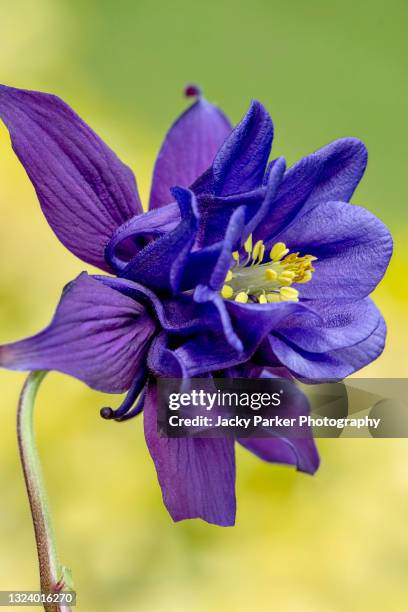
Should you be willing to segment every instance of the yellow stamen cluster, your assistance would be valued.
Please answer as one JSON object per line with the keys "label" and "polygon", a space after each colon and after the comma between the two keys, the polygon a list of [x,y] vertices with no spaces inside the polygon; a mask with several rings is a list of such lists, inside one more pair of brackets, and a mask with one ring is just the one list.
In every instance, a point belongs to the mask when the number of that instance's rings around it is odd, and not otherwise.
{"label": "yellow stamen cluster", "polygon": [[232,299],[240,303],[246,303],[250,301],[255,301],[261,304],[286,301],[299,301],[299,291],[290,286],[294,283],[305,283],[311,281],[314,270],[312,264],[317,258],[311,255],[300,256],[299,252],[291,253],[283,242],[278,242],[274,244],[269,254],[269,261],[264,264],[265,252],[265,244],[260,240],[253,245],[252,235],[250,235],[244,245],[245,254],[242,258],[237,250],[233,255],[234,264],[228,272],[225,279],[225,283],[221,291],[222,298]]}

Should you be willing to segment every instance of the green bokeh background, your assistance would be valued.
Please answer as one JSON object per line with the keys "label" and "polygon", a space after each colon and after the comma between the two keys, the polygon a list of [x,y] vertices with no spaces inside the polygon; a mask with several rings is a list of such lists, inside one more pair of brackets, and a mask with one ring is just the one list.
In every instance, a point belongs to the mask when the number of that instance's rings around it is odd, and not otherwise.
{"label": "green bokeh background", "polygon": [[[227,2],[67,0],[0,1],[0,79],[6,84],[55,92],[71,104],[135,171],[142,196],[146,201],[155,154],[170,123],[186,107],[180,92],[187,81],[199,82],[210,100],[217,102],[237,122],[253,96],[261,100],[272,113],[276,130],[274,155],[284,155],[289,163],[336,138],[353,135],[367,142],[370,166],[353,200],[369,208],[388,224],[395,236],[395,254],[388,274],[375,295],[390,327],[385,354],[360,375],[388,377],[407,376],[407,167],[407,2],[395,0],[293,1],[260,0]],[[245,611],[314,612],[406,610],[408,549],[408,442],[404,440],[319,440],[323,466],[313,479],[281,466],[269,466],[238,449],[238,514],[236,528],[222,529],[194,521],[173,525],[163,506],[153,467],[144,444],[141,419],[121,425],[103,422],[97,412],[108,398],[61,374],[50,374],[40,393],[37,424],[39,440],[63,562],[73,568],[80,612],[174,612]],[[13,155],[6,130],[0,126],[0,343],[33,333],[48,322],[63,285],[84,269],[84,265],[63,249],[46,224],[29,181]],[[33,536],[17,454],[14,429],[16,400],[25,375],[1,371],[0,375],[1,419],[0,464],[0,589],[36,589],[37,573]]]}

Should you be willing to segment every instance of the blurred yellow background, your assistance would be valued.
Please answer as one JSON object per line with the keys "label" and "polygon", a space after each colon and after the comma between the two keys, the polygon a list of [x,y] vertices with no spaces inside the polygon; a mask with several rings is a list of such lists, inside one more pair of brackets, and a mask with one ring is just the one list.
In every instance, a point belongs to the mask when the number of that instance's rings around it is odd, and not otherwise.
{"label": "blurred yellow background", "polygon": [[[276,132],[273,156],[284,155],[289,164],[339,136],[356,136],[367,142],[370,165],[353,201],[369,208],[387,223],[395,236],[395,256],[376,297],[390,328],[385,354],[359,375],[382,377],[407,377],[408,309],[407,250],[407,57],[406,28],[408,4],[401,0],[347,0],[329,3],[323,0],[266,1],[150,2],[146,0],[36,0],[0,1],[0,78],[5,84],[54,92],[70,103],[135,171],[142,196],[146,202],[154,158],[167,127],[186,105],[180,93],[187,82],[199,82],[210,100],[218,102],[235,123],[254,96],[262,101],[273,115]],[[108,398],[61,374],[51,373],[40,392],[37,417],[39,443],[51,501],[62,561],[72,568],[78,596],[78,612],[182,612],[243,611],[316,612],[406,610],[408,550],[408,440],[319,440],[323,466],[314,478],[301,475],[286,467],[267,465],[238,448],[238,514],[236,528],[222,529],[194,521],[173,525],[163,506],[155,472],[143,440],[141,418],[122,425],[102,421],[98,412]],[[36,332],[48,322],[64,285],[85,267],[61,246],[46,224],[29,181],[11,151],[6,130],[0,126],[0,343]],[[0,513],[0,589],[37,589],[37,570],[33,534],[18,460],[15,436],[16,403],[25,375],[1,370]]]}

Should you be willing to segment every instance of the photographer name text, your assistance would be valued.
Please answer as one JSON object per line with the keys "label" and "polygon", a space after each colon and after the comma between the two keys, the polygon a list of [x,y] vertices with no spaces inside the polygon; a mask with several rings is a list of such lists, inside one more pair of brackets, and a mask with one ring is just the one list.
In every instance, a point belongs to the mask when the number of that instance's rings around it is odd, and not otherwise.
{"label": "photographer name text", "polygon": [[250,417],[231,416],[227,417],[219,415],[216,418],[205,415],[199,415],[192,417],[183,417],[174,414],[169,416],[168,422],[171,427],[180,428],[198,427],[201,428],[242,428],[247,429],[251,427],[260,427],[283,428],[333,427],[341,429],[348,427],[359,429],[371,427],[369,428],[377,429],[381,421],[380,418],[371,418],[367,416],[359,418],[344,418],[316,417],[309,415],[302,415],[297,417],[289,418],[275,416],[267,418],[260,415],[254,415]]}

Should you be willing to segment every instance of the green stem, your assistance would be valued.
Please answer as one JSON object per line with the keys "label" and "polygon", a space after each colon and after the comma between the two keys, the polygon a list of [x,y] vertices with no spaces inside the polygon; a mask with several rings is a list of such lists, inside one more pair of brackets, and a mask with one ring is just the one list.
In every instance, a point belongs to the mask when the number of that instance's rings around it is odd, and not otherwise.
{"label": "green stem", "polygon": [[[43,370],[29,374],[20,396],[17,419],[17,431],[20,456],[29,500],[35,535],[39,564],[41,592],[46,593],[60,592],[66,588],[71,588],[68,572],[60,563],[57,555],[55,539],[42,472],[41,465],[37,451],[33,423],[34,405],[38,390],[46,374]],[[46,604],[44,608],[46,612],[69,612],[70,608],[64,605]]]}

